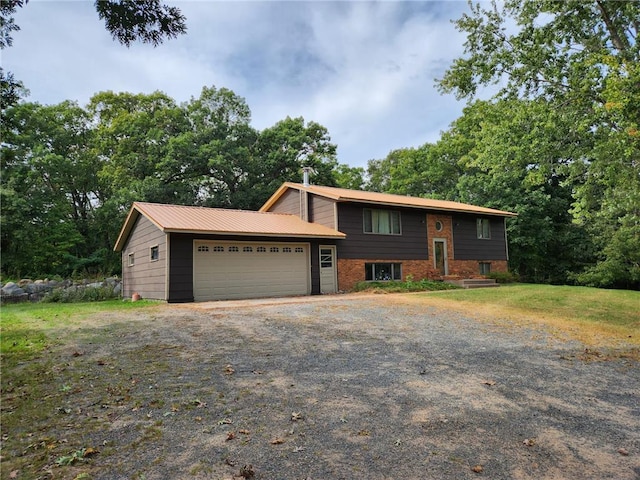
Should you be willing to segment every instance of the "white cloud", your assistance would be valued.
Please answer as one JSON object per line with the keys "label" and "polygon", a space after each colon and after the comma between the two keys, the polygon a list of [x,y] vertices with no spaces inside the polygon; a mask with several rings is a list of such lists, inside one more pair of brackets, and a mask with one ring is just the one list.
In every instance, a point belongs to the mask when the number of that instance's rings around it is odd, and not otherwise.
{"label": "white cloud", "polygon": [[226,87],[245,97],[252,111],[256,129],[268,127],[287,116],[302,116],[326,126],[339,149],[340,162],[363,166],[372,158],[383,158],[391,149],[414,146],[437,139],[438,133],[460,114],[462,106],[451,97],[440,97],[433,82],[462,50],[463,37],[455,31],[450,21],[467,9],[463,2],[178,2],[188,20],[188,34],[154,49],[147,45],[134,45],[128,49],[114,42],[98,19],[91,2],[40,2],[32,0],[16,15],[16,21],[23,29],[14,36],[14,46],[3,52],[3,66],[25,82],[32,94],[30,100],[45,103],[56,103],[66,99],[76,99],[83,105],[95,93],[104,90],[139,92],[163,91],[180,102],[199,95],[202,86]]}

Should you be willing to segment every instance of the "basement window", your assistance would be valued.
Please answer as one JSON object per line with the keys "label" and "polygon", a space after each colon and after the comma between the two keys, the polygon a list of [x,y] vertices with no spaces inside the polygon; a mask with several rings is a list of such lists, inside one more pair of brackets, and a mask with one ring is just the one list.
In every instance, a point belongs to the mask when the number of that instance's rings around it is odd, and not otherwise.
{"label": "basement window", "polygon": [[382,281],[401,280],[402,276],[401,273],[401,263],[365,263],[365,281]]}
{"label": "basement window", "polygon": [[491,272],[491,263],[489,262],[479,262],[479,273],[482,275],[489,275]]}
{"label": "basement window", "polygon": [[158,261],[159,259],[159,246],[157,245],[150,247],[150,261]]}

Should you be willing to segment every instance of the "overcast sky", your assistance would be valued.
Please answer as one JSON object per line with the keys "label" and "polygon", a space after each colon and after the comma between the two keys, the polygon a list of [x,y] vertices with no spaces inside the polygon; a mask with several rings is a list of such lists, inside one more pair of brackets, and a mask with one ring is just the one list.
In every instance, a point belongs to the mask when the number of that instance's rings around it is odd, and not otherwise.
{"label": "overcast sky", "polygon": [[2,66],[25,84],[31,93],[27,100],[47,104],[74,99],[84,106],[93,94],[105,90],[145,93],[161,90],[179,102],[198,97],[203,86],[225,87],[245,98],[252,112],[252,126],[263,129],[290,115],[325,125],[338,149],[338,160],[351,166],[366,166],[367,160],[384,158],[392,149],[416,146],[435,141],[461,113],[463,104],[450,95],[439,95],[434,82],[463,50],[464,36],[455,30],[451,22],[469,9],[466,1],[356,2],[327,2],[165,1],[179,7],[187,19],[188,33],[155,48],[139,44],[126,48],[113,40],[98,17],[92,1],[32,0],[14,16],[22,31],[14,33],[14,45],[2,52]]}

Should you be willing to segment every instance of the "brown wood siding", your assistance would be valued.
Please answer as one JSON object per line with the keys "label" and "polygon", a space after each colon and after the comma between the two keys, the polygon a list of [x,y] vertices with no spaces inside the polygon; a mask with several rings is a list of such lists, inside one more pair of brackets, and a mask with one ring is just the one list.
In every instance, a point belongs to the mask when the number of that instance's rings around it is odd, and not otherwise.
{"label": "brown wood siding", "polygon": [[287,213],[299,216],[301,215],[300,208],[300,197],[301,193],[297,190],[289,189],[279,198],[269,210],[270,212],[279,213]]}
{"label": "brown wood siding", "polygon": [[331,228],[336,228],[334,201],[327,198],[316,196],[318,195],[309,195],[309,221],[315,223]]}
{"label": "brown wood siding", "polygon": [[[204,235],[172,233],[170,240],[171,257],[168,302],[192,302],[194,298],[193,291],[193,240],[209,240],[235,241],[292,243],[306,242],[304,239],[294,238],[255,237],[237,236]],[[312,294],[320,294],[319,245],[335,245],[335,240],[310,240],[311,256],[311,276]]]}
{"label": "brown wood siding", "polygon": [[337,255],[338,259],[415,260],[428,258],[426,220],[426,212],[414,209],[390,208],[401,212],[401,235],[384,235],[363,233],[363,208],[377,208],[373,205],[352,203],[338,203],[338,230],[346,234],[348,238],[338,241]]}
{"label": "brown wood siding", "polygon": [[[123,291],[123,297],[128,298],[135,292],[139,293],[143,298],[150,299],[165,300],[166,282],[166,262],[167,258],[166,235],[145,217],[141,215],[136,221],[129,237],[122,252],[122,274],[124,286]],[[150,260],[150,248],[156,244],[159,248],[159,258],[156,262]],[[129,267],[129,256],[132,252],[134,256],[134,265]]]}
{"label": "brown wood siding", "polygon": [[[495,217],[459,214],[453,216],[454,259],[459,260],[507,260],[504,225],[504,219],[501,217]],[[476,222],[478,218],[488,218],[490,222],[491,239],[477,239],[477,224]]]}

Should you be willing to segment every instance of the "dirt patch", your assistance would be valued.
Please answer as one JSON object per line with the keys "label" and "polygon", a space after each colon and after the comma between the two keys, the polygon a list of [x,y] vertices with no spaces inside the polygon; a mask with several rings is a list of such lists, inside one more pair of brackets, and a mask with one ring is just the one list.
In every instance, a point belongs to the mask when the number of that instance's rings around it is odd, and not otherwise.
{"label": "dirt patch", "polygon": [[[583,345],[528,324],[505,328],[455,312],[424,305],[414,297],[409,303],[403,295],[365,295],[280,301],[177,305],[162,305],[144,311],[106,314],[88,319],[77,329],[59,333],[59,345],[47,353],[53,385],[64,387],[52,416],[65,415],[65,429],[44,419],[26,423],[21,431],[3,433],[3,477],[16,470],[16,478],[36,478],[25,464],[12,463],[12,456],[28,456],[35,448],[50,458],[49,466],[35,473],[42,478],[142,479],[332,479],[469,478],[516,479],[602,478],[633,479],[640,478],[640,369],[633,359],[619,358],[598,362],[582,361]],[[56,460],[85,448],[100,452],[59,467]]]}

